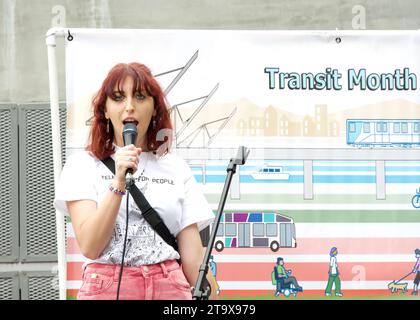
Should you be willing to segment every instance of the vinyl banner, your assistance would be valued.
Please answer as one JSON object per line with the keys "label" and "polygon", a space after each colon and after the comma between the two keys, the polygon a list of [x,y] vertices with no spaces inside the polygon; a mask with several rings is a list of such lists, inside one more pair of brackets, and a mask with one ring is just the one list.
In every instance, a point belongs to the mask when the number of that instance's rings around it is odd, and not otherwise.
{"label": "vinyl banner", "polygon": [[[219,297],[271,299],[301,298],[328,299],[332,297],[399,298],[410,297],[416,272],[412,272],[420,255],[414,254],[420,243],[420,32],[329,32],[166,30],[122,30],[70,29],[72,40],[66,39],[67,155],[85,147],[92,118],[91,101],[110,69],[118,62],[139,62],[148,66],[165,91],[170,106],[173,125],[173,150],[188,162],[207,199],[216,213],[226,177],[226,167],[240,145],[251,149],[249,159],[236,171],[221,220],[212,254],[211,269],[217,280]],[[81,266],[84,260],[77,246],[72,229],[68,223],[68,293],[74,297],[81,283]],[[203,233],[203,240],[208,242],[208,234]],[[285,274],[276,280],[278,272]]]}

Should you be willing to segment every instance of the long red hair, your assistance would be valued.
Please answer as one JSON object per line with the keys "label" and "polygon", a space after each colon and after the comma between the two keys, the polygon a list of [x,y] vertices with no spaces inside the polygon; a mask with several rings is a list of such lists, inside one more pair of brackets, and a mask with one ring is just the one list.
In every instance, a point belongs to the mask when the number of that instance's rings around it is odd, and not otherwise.
{"label": "long red hair", "polygon": [[[107,133],[107,125],[108,121],[105,116],[105,109],[107,98],[112,96],[115,88],[117,85],[119,92],[126,77],[130,76],[134,79],[133,93],[137,91],[148,94],[153,97],[156,114],[155,118],[155,126],[151,120],[146,133],[148,150],[153,152],[159,149],[165,148],[164,152],[169,151],[172,136],[164,135],[167,139],[157,139],[158,133],[166,132],[172,132],[172,126],[170,118],[169,109],[163,91],[147,66],[134,62],[129,64],[121,63],[115,65],[109,72],[102,84],[101,88],[93,99],[93,120],[89,138],[89,142],[86,149],[97,158],[102,160],[112,155],[115,151],[113,146],[114,136],[114,131],[111,123]],[[169,131],[160,131],[162,130],[171,130]]]}

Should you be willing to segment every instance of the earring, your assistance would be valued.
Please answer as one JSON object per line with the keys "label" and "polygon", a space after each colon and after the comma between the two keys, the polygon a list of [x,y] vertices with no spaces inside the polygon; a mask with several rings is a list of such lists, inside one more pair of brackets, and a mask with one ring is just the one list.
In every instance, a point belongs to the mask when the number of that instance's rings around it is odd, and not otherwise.
{"label": "earring", "polygon": [[154,116],[153,118],[152,125],[153,129],[155,129],[156,125],[156,120]]}
{"label": "earring", "polygon": [[107,120],[106,133],[109,134],[109,125],[110,121],[108,118]]}

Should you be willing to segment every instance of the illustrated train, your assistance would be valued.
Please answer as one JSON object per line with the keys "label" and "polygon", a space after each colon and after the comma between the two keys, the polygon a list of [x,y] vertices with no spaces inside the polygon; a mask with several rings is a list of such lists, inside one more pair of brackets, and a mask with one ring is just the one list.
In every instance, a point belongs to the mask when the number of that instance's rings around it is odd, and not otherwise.
{"label": "illustrated train", "polygon": [[347,119],[346,124],[346,140],[347,144],[356,147],[399,147],[410,148],[420,146],[420,119]]}

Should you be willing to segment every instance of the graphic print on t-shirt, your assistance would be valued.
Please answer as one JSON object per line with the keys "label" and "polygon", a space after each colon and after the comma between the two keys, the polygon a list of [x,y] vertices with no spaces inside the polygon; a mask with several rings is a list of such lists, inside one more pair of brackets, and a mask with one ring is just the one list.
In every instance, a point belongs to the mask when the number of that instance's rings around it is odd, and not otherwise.
{"label": "graphic print on t-shirt", "polygon": [[[125,253],[124,264],[128,266],[132,266],[140,264],[152,264],[161,261],[162,255],[167,255],[172,249],[153,229],[145,220],[141,215],[140,211],[135,203],[130,203],[129,216],[129,222],[126,248]],[[105,259],[119,265],[122,260],[122,255],[125,233],[125,221],[120,217],[118,217],[116,223],[112,237],[107,247],[102,254],[101,259]]]}
{"label": "graphic print on t-shirt", "polygon": [[[131,196],[130,198],[129,209],[129,221],[126,248],[125,253],[124,264],[128,266],[135,266],[147,264],[153,264],[166,259],[164,257],[173,256],[176,260],[178,255],[171,246],[166,243],[153,229],[142,216],[141,212]],[[112,237],[106,248],[99,259],[109,261],[115,264],[120,264],[122,260],[122,254],[123,250],[126,224],[125,213],[123,218],[120,214],[117,218]],[[148,188],[149,184],[163,184],[174,185],[173,179],[167,179],[159,177],[153,177],[143,176],[144,170],[139,177],[134,177],[134,181],[141,192],[145,194]],[[102,176],[102,179],[108,180],[108,177]],[[125,198],[124,201],[124,209],[125,207]],[[109,178],[113,179],[113,175]]]}

